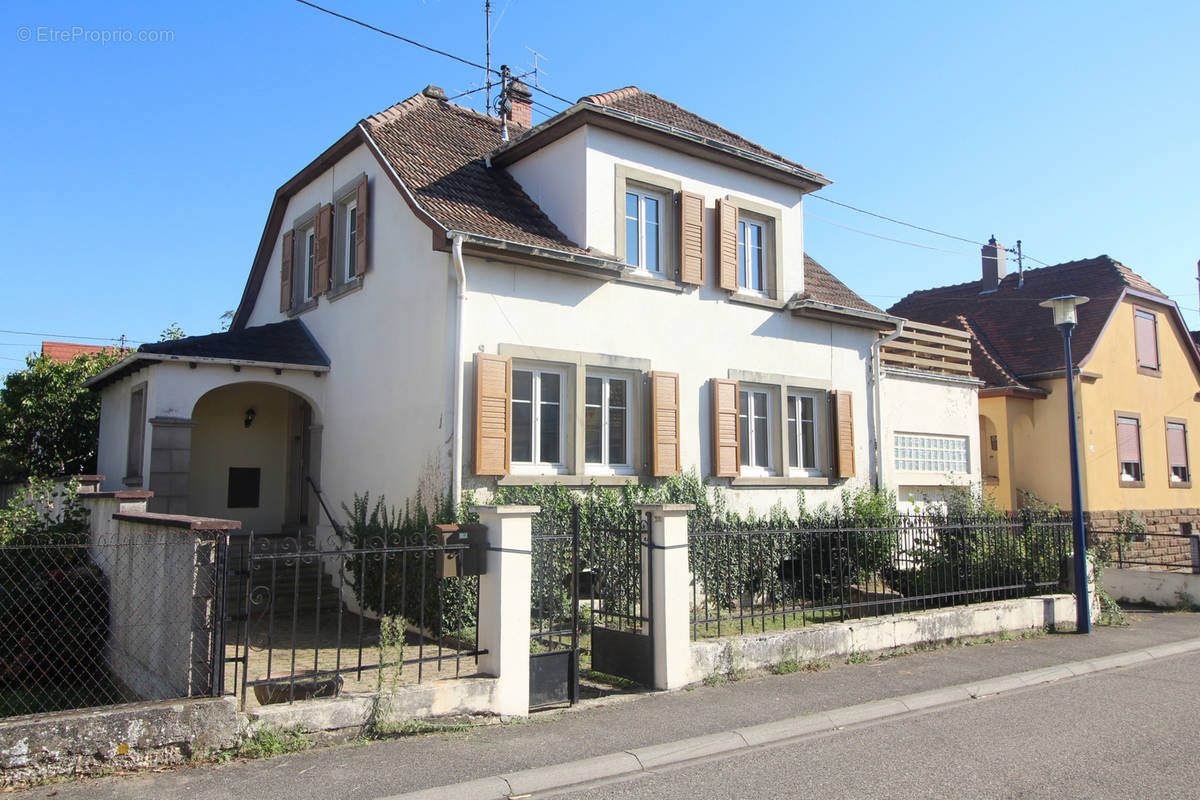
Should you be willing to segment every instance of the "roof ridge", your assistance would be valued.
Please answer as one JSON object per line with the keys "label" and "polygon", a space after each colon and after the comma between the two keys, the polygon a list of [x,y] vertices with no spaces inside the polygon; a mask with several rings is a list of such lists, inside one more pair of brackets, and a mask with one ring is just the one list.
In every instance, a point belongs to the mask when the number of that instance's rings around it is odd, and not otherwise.
{"label": "roof ridge", "polygon": [[1025,386],[1018,376],[996,352],[989,339],[969,320],[961,314],[954,317],[980,346],[980,351],[992,364],[997,370],[1010,379],[1013,384],[1019,386]]}
{"label": "roof ridge", "polygon": [[[395,122],[420,107],[436,107],[441,103],[448,109],[455,113],[460,113],[474,118],[479,121],[487,123],[498,130],[499,126],[499,119],[472,108],[451,102],[428,97],[422,93],[419,93],[396,103],[381,111],[364,118],[364,122],[381,125]],[[509,125],[523,132],[530,129],[510,120]]]}
{"label": "roof ridge", "polygon": [[588,102],[599,105],[604,105],[634,96],[639,93],[651,94],[634,85],[628,86],[602,93],[587,95],[580,98],[578,102]]}

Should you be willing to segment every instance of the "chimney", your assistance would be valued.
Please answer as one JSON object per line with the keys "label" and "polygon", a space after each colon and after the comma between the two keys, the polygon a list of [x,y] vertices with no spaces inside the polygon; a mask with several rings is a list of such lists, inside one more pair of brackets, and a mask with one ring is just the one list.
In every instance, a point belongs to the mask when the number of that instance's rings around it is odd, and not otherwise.
{"label": "chimney", "polygon": [[527,128],[532,127],[532,94],[528,87],[518,79],[514,79],[509,83],[507,90],[510,107],[508,118],[512,123]]}
{"label": "chimney", "polygon": [[981,249],[982,261],[982,268],[981,293],[996,291],[1000,282],[1006,274],[1006,250],[998,243],[993,235]]}

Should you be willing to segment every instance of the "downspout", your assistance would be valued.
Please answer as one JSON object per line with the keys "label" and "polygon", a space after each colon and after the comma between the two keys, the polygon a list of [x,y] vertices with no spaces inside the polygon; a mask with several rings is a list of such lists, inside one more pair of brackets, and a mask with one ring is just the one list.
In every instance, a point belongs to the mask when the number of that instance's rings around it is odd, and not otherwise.
{"label": "downspout", "polygon": [[881,398],[881,347],[902,335],[904,326],[904,320],[898,320],[896,330],[892,333],[873,341],[871,348],[872,372],[874,400],[874,426],[875,430],[874,445],[876,459],[875,466],[875,489],[884,489],[883,476],[882,429]]}
{"label": "downspout", "polygon": [[463,364],[462,347],[464,307],[466,293],[466,278],[462,251],[463,235],[457,232],[451,234],[452,245],[451,256],[457,287],[455,309],[455,332],[452,365],[454,379],[452,496],[452,507],[457,515],[462,491],[462,475],[463,453],[462,441],[463,421]]}

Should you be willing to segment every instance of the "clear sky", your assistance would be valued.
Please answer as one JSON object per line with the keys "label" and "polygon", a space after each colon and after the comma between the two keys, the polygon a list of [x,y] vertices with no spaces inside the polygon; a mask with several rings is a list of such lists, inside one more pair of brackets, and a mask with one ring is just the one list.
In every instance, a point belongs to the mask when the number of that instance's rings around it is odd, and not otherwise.
{"label": "clear sky", "polygon": [[[1026,255],[1050,264],[1108,253],[1178,300],[1191,326],[1198,328],[1196,262],[1200,255],[1200,2],[830,3],[721,3],[627,0],[588,3],[494,0],[493,64],[508,63],[520,72],[541,52],[541,85],[568,100],[635,83],[832,178],[822,196],[973,240],[1022,241]],[[120,337],[153,341],[172,322],[194,335],[218,330],[221,314],[237,306],[275,189],[362,118],[436,83],[452,94],[482,85],[481,71],[333,18],[289,0],[214,3],[10,2],[0,12],[0,74],[4,74],[0,164],[14,201],[0,221],[5,287],[0,316],[0,373],[11,369],[44,338]],[[978,279],[979,247],[895,225],[814,199],[806,204],[806,250],[871,302],[884,308],[911,290]],[[484,57],[484,0],[324,0],[332,8],[479,63]],[[537,99],[557,111],[566,105],[540,94]],[[458,101],[480,107],[482,92]]]}

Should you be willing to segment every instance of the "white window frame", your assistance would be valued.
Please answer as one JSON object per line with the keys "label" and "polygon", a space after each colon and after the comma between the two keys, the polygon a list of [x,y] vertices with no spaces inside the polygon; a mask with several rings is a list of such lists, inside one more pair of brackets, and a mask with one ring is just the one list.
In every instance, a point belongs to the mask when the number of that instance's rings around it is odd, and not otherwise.
{"label": "white window frame", "polygon": [[[786,393],[784,413],[785,443],[787,450],[787,468],[790,475],[813,477],[822,476],[821,449],[821,435],[820,396],[814,392],[791,390]],[[802,464],[805,440],[803,426],[802,407],[804,398],[812,402],[812,432],[811,436],[813,456],[813,463],[807,467]],[[794,421],[796,428],[796,446],[797,464],[791,464],[791,427]],[[793,420],[790,405],[795,399],[796,415]]]}
{"label": "white window frame", "polygon": [[[342,217],[342,227],[344,231],[342,262],[343,283],[349,283],[357,277],[352,272],[352,261],[356,256],[357,251],[355,241],[358,222],[357,217],[357,197],[340,206],[339,210]],[[350,224],[353,213],[356,225],[352,228]]]}
{"label": "white window frame", "polygon": [[[565,431],[567,430],[570,405],[568,398],[568,384],[566,371],[560,368],[529,364],[513,364],[512,371],[514,375],[518,372],[532,373],[530,402],[532,406],[531,415],[531,453],[532,461],[518,461],[513,455],[510,442],[510,456],[513,474],[529,474],[566,473],[565,454],[567,450]],[[553,374],[559,378],[558,453],[557,461],[545,462],[539,460],[541,453],[541,416],[542,410],[541,379],[544,374]],[[514,395],[510,403],[525,402],[515,399],[515,376],[514,378]],[[516,424],[514,413],[513,417],[514,433]]]}
{"label": "white window frame", "polygon": [[313,292],[315,280],[314,276],[316,249],[315,224],[310,224],[299,230],[301,255],[300,261],[303,272],[302,281],[304,302],[311,301],[314,297]]}
{"label": "white window frame", "polygon": [[[775,431],[779,415],[779,407],[778,390],[773,387],[741,383],[739,387],[738,426],[741,431],[743,417],[746,421],[745,434],[742,438],[739,454],[739,465],[740,475],[744,477],[765,477],[777,475],[778,453]],[[757,431],[758,419],[747,406],[745,401],[753,395],[762,395],[765,399],[765,418],[767,450],[765,466],[756,464],[759,455],[755,435]],[[742,463],[744,453],[747,463]]]}
{"label": "white window frame", "polygon": [[[767,297],[770,284],[769,279],[769,255],[770,249],[767,238],[770,234],[769,222],[747,214],[739,209],[738,220],[738,284],[740,292],[756,296]],[[759,250],[758,277],[759,288],[753,288],[750,271],[748,232],[751,227],[759,229]]]}
{"label": "white window frame", "polygon": [[[625,213],[623,223],[626,227],[625,244],[625,252],[622,256],[628,264],[640,272],[659,277],[666,276],[666,243],[667,213],[671,208],[671,197],[663,191],[648,188],[628,182],[625,187]],[[646,224],[645,201],[648,197],[658,202],[658,219],[656,223],[658,231],[656,257],[657,269],[651,269],[646,266],[646,243],[645,228]],[[628,199],[631,195],[637,198],[637,211],[636,223],[637,237],[636,246],[637,264],[629,264],[628,259],[630,244],[628,236],[628,222],[632,219],[628,213]]]}
{"label": "white window frame", "polygon": [[[589,370],[584,373],[583,386],[583,400],[584,418],[583,423],[579,428],[584,437],[583,448],[584,470],[586,474],[605,475],[633,474],[632,453],[632,434],[634,426],[634,410],[632,406],[634,393],[633,380],[629,374],[616,372]],[[610,451],[610,387],[613,380],[625,382],[625,463],[612,463]],[[587,461],[587,433],[586,420],[587,410],[594,406],[587,401],[587,382],[590,378],[602,380],[601,415],[601,462]]]}

